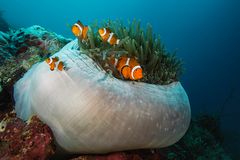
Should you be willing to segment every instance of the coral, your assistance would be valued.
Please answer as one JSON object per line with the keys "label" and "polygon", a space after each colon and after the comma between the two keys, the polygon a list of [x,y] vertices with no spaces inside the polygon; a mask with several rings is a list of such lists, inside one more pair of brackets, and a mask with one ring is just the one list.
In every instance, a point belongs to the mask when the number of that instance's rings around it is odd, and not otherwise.
{"label": "coral", "polygon": [[0,160],[10,159],[27,160],[37,159],[42,160],[50,158],[54,153],[54,149],[53,138],[52,133],[50,129],[47,125],[42,123],[36,116],[32,116],[25,124],[21,119],[17,118],[15,112],[10,112],[4,115],[6,116],[1,116],[0,131]]}
{"label": "coral", "polygon": [[46,54],[53,53],[57,52],[61,48],[67,43],[71,40],[67,39],[61,36],[51,32],[46,31],[43,27],[35,25],[28,28],[22,28],[18,30],[10,30],[9,35],[10,33],[11,37],[10,41],[14,44],[15,48],[13,47],[8,47],[12,49],[11,53],[14,55],[22,53],[28,50],[29,47],[34,47],[40,50],[38,51],[41,56],[46,56]]}
{"label": "coral", "polygon": [[[105,68],[106,64],[105,60],[112,54],[114,54],[117,56],[123,55],[127,55],[131,57],[137,57],[138,60],[143,68],[144,78],[139,81],[150,83],[157,84],[169,84],[172,82],[177,81],[182,73],[182,61],[177,58],[175,53],[173,54],[167,52],[163,44],[162,44],[159,35],[157,38],[152,32],[152,25],[148,24],[145,32],[140,25],[140,21],[133,20],[135,21],[129,23],[129,27],[125,27],[121,21],[113,21],[109,20],[101,25],[93,25],[93,28],[89,27],[88,41],[83,41],[79,40],[79,45],[82,50],[100,64],[101,68]],[[97,30],[102,27],[106,27],[110,28],[112,32],[116,34],[121,40],[119,44],[113,47],[101,41],[98,35]]]}
{"label": "coral", "polygon": [[9,51],[8,47],[5,47],[9,45],[10,41],[10,36],[6,33],[0,31],[0,63],[1,65],[3,61],[4,63],[4,60],[9,58],[13,56],[12,55]]}

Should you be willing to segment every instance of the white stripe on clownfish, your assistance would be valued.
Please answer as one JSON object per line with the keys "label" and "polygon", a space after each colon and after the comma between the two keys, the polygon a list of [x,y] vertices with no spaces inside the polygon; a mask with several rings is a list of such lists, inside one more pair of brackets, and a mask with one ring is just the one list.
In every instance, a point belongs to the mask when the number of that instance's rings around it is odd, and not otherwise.
{"label": "white stripe on clownfish", "polygon": [[[109,60],[109,63],[112,65],[114,65],[114,69],[112,70],[114,73],[115,69],[118,71],[118,75],[116,76],[119,76],[125,79],[138,80],[142,78],[143,77],[142,73],[142,69],[139,63],[138,63],[136,58],[131,58],[124,56],[120,56],[122,57],[116,58],[111,56]],[[114,59],[111,59],[112,58]]]}
{"label": "white stripe on clownfish", "polygon": [[134,74],[135,70],[137,69],[141,69],[141,67],[142,66],[139,65],[135,66],[132,68],[131,75],[132,78],[135,79]]}
{"label": "white stripe on clownfish", "polygon": [[118,59],[116,57],[115,60],[114,67],[116,67],[118,63]]}
{"label": "white stripe on clownfish", "polygon": [[130,66],[129,65],[130,58],[127,58],[127,60],[125,64],[126,66]]}
{"label": "white stripe on clownfish", "polygon": [[53,62],[53,58],[49,58],[50,60],[51,61],[47,64],[51,64]]}
{"label": "white stripe on clownfish", "polygon": [[114,33],[111,32],[107,41],[109,44],[111,40],[114,34]]}
{"label": "white stripe on clownfish", "polygon": [[[79,29],[80,30],[80,34],[81,34],[83,29],[82,28],[78,23],[73,24],[76,25]],[[79,36],[80,36],[80,35],[79,34]]]}
{"label": "white stripe on clownfish", "polygon": [[99,35],[104,36],[105,36],[107,32],[105,27],[104,29],[103,27],[104,33]]}

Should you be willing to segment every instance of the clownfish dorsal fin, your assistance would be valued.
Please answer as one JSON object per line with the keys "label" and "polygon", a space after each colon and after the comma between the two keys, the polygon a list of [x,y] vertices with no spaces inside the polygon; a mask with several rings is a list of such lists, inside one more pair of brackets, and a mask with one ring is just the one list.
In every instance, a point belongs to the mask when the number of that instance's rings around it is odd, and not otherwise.
{"label": "clownfish dorsal fin", "polygon": [[55,62],[58,62],[59,60],[59,56],[58,58],[57,56],[53,58],[54,63]]}
{"label": "clownfish dorsal fin", "polygon": [[77,22],[82,28],[83,30],[84,26],[79,19]]}
{"label": "clownfish dorsal fin", "polygon": [[112,32],[110,28],[106,28],[107,33],[111,33]]}

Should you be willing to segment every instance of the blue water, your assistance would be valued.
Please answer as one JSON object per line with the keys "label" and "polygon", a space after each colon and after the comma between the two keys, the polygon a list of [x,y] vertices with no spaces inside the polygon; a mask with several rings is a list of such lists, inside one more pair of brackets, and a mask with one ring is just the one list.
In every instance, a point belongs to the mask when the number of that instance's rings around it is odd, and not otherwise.
{"label": "blue water", "polygon": [[160,34],[163,42],[169,51],[173,51],[177,50],[178,57],[182,58],[184,62],[185,72],[182,77],[181,81],[189,96],[193,114],[204,113],[218,113],[223,107],[223,111],[221,115],[222,129],[229,137],[226,138],[228,150],[235,151],[240,147],[240,115],[240,69],[239,65],[240,57],[240,0],[234,0],[161,0],[130,0],[112,1],[108,0],[104,1],[92,0],[85,1],[77,0],[54,0],[43,0],[39,1],[27,0],[0,0],[0,9],[4,11],[4,17],[13,28],[26,27],[36,24],[40,25],[49,30],[68,37],[74,38],[67,24],[71,24],[79,19],[86,25],[92,22],[96,19],[100,21],[107,18],[114,19],[133,20],[134,18],[141,19],[142,24],[151,23],[155,33]]}

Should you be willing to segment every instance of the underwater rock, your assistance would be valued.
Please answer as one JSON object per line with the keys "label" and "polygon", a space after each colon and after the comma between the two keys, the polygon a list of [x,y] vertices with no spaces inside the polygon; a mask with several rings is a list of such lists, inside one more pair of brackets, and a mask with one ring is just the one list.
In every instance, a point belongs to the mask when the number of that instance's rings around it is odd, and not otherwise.
{"label": "underwater rock", "polygon": [[54,146],[52,133],[49,127],[45,124],[40,121],[37,116],[34,116],[29,119],[27,123],[24,123],[21,119],[17,118],[15,112],[11,112],[2,117],[1,114],[0,131],[0,160],[11,159],[22,159],[26,160],[39,159],[47,159],[53,155],[55,147]]}
{"label": "underwater rock", "polygon": [[168,85],[159,85],[149,84],[141,82],[127,81],[120,80],[108,74],[103,70],[90,58],[86,55],[79,52],[77,41],[75,40],[66,45],[63,49],[54,55],[59,57],[66,65],[68,69],[61,71],[56,70],[51,71],[48,64],[44,62],[36,64],[14,85],[14,91],[15,107],[18,117],[26,120],[33,114],[38,115],[52,130],[57,143],[61,148],[68,152],[75,153],[104,153],[116,151],[146,148],[152,148],[165,147],[176,143],[185,133],[188,128],[190,121],[190,105],[187,95],[179,82],[175,82]]}

